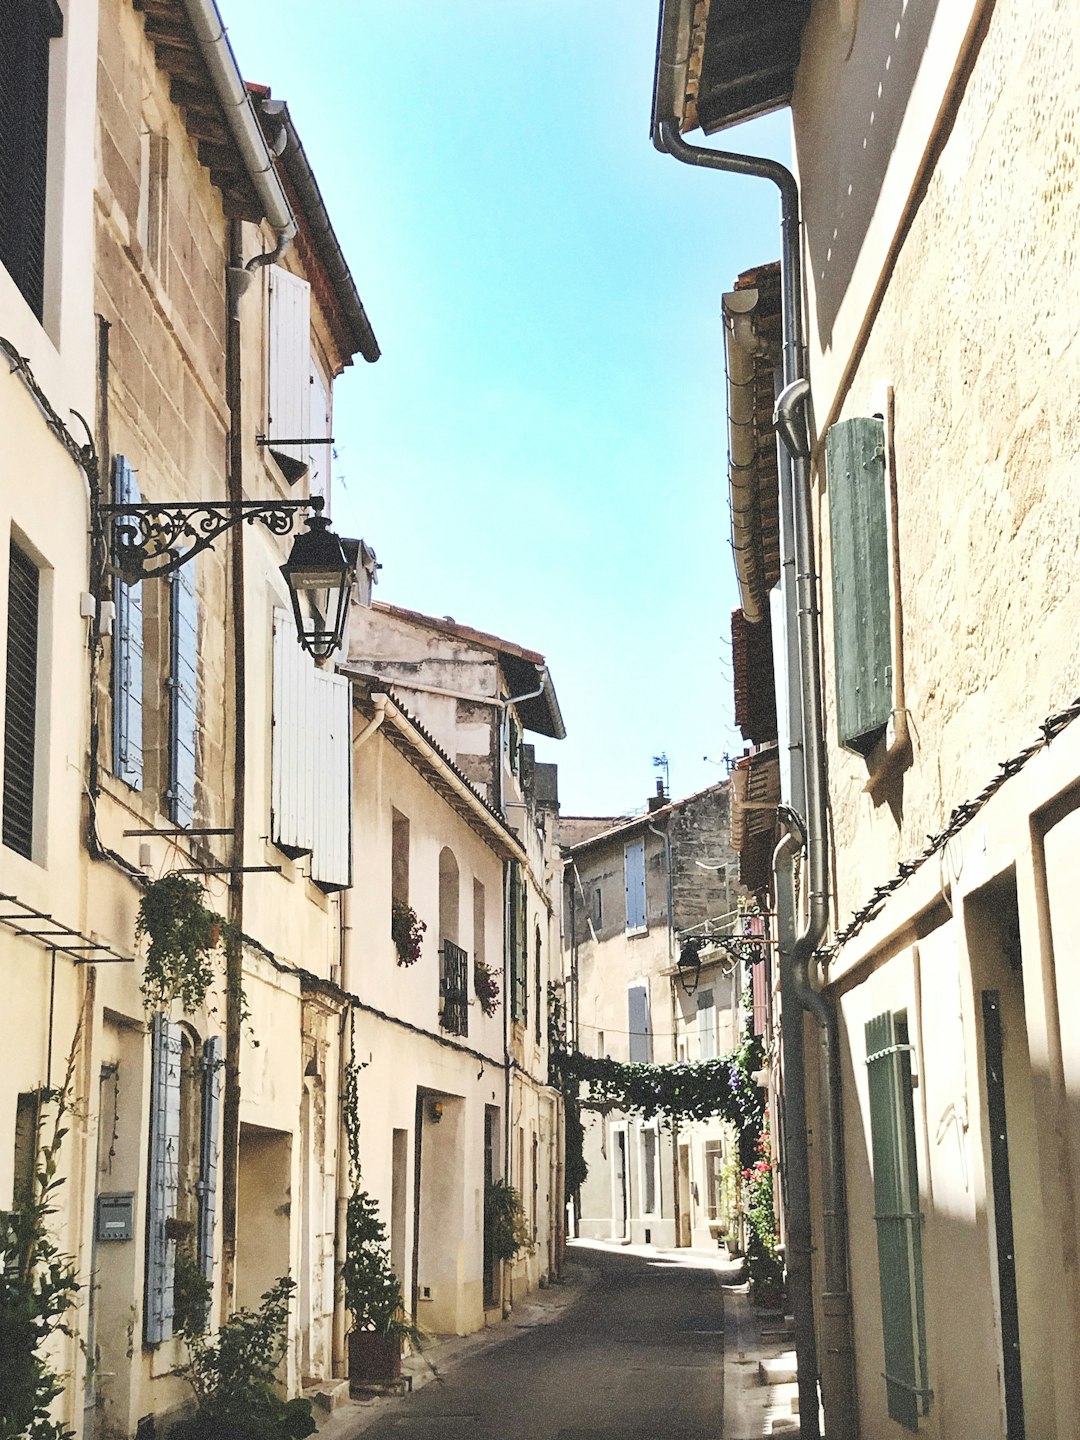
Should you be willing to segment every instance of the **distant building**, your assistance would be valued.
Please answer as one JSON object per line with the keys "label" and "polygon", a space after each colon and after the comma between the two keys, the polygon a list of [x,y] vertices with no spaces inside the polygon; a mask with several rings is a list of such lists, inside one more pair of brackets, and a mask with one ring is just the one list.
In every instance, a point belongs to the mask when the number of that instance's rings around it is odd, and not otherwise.
{"label": "distant building", "polygon": [[[734,1049],[741,1024],[742,966],[709,940],[739,928],[742,890],[730,841],[731,786],[726,781],[673,803],[664,796],[661,781],[644,814],[627,817],[562,817],[558,830],[563,857],[563,947],[571,994],[572,1039],[582,1054],[632,1062],[659,1063],[715,1058]],[[719,1120],[671,1130],[662,1121],[588,1106],[583,1107],[588,1176],[575,1200],[575,1222],[579,1236],[667,1246],[709,1245],[738,1227],[737,1159],[732,1129]],[[700,964],[681,974],[677,963],[681,942],[692,935],[702,945]]]}

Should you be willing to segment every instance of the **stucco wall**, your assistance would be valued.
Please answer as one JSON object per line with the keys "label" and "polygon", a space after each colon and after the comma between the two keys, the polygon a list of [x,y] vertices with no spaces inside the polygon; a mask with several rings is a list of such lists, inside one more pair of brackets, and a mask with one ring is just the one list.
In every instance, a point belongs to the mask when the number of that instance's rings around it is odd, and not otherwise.
{"label": "stucco wall", "polygon": [[1031,739],[1040,720],[1080,692],[1080,659],[1074,641],[1080,614],[1080,596],[1071,582],[1080,535],[1080,508],[1066,499],[1075,493],[1075,456],[1080,436],[1075,399],[1080,362],[1076,235],[1080,214],[1074,142],[1080,117],[1075,87],[1077,17],[1069,5],[1000,3],[996,7],[948,140],[903,244],[842,408],[844,416],[875,412],[881,381],[895,386],[895,448],[902,583],[904,670],[914,752],[911,766],[876,798],[864,793],[866,764],[835,747],[829,536],[820,473],[818,526],[822,555],[826,700],[838,915],[842,920],[943,822],[955,804],[975,796],[999,765]]}

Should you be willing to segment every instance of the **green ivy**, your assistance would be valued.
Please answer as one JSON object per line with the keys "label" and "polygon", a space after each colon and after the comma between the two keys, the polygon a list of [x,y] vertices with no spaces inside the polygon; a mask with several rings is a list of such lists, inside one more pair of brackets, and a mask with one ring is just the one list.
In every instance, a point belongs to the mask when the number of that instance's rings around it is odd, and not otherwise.
{"label": "green ivy", "polygon": [[[36,1093],[38,1119],[35,1134],[35,1161],[32,1182],[14,1197],[13,1209],[0,1211],[0,1440],[70,1440],[75,1433],[50,1417],[51,1404],[63,1391],[63,1382],[42,1354],[53,1335],[72,1335],[67,1319],[79,1289],[73,1259],[61,1253],[49,1230],[50,1218],[56,1213],[55,1196],[65,1180],[58,1172],[61,1149],[69,1127],[64,1123],[71,1109],[76,1056],[80,1048],[81,1023],[71,1049],[64,1084],[58,1088],[40,1088]],[[52,1112],[52,1129],[48,1139],[43,1138],[49,1108]]]}

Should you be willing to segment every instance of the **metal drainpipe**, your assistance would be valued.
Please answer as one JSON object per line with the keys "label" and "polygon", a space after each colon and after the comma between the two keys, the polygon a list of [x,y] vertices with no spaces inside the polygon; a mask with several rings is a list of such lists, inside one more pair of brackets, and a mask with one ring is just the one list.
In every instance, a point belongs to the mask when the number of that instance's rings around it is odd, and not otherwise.
{"label": "metal drainpipe", "polygon": [[[798,182],[787,168],[776,161],[688,145],[671,117],[657,126],[657,147],[689,165],[770,180],[779,189],[781,202],[781,277],[783,389],[776,406],[777,431],[789,455],[798,617],[800,713],[806,805],[805,847],[807,852],[808,908],[802,927],[797,926],[792,845],[781,842],[774,863],[780,937],[781,997],[814,1015],[820,1028],[824,1052],[820,1125],[825,1166],[825,1279],[822,1389],[830,1440],[851,1440],[857,1433],[854,1368],[851,1341],[840,1095],[835,1018],[830,1005],[810,987],[807,975],[810,960],[827,927],[827,869],[823,731],[816,572],[814,566],[808,428],[795,414],[808,400],[803,323]],[[790,1195],[810,1196],[805,1109],[805,1073],[801,1027],[789,1024],[785,1029],[785,1155]],[[805,1267],[797,1256],[793,1305],[803,1322],[797,1325],[801,1422],[806,1440],[815,1440],[819,1433],[816,1387],[817,1360],[808,1248]],[[790,1091],[797,1059],[796,1105]],[[809,1248],[809,1209],[804,1237]]]}

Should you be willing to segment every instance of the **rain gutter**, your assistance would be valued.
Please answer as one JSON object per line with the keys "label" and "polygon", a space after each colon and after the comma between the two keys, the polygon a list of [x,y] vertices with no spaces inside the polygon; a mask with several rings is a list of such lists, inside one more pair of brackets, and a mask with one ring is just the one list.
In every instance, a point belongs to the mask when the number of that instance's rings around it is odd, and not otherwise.
{"label": "rain gutter", "polygon": [[[798,184],[789,169],[773,160],[689,145],[682,137],[677,117],[689,60],[691,8],[687,0],[662,0],[653,107],[653,141],[656,148],[691,166],[769,180],[779,189],[781,205],[781,302],[783,387],[776,403],[775,423],[781,446],[780,482],[792,521],[793,556],[781,553],[782,566],[794,558],[798,645],[798,715],[803,761],[800,790],[805,794],[805,819],[788,809],[789,834],[777,847],[774,869],[780,951],[782,1006],[789,1014],[783,1029],[785,1082],[784,1158],[788,1175],[790,1220],[797,1222],[789,1248],[802,1432],[806,1440],[816,1440],[820,1433],[817,1396],[818,1356],[814,1319],[809,1218],[809,1182],[802,1011],[809,1011],[818,1023],[823,1045],[821,1127],[832,1132],[823,1136],[827,1221],[823,1238],[827,1249],[821,1381],[830,1440],[853,1440],[858,1431],[850,1311],[840,1093],[832,1006],[808,984],[808,965],[827,928],[827,833],[817,581],[813,544],[808,401],[802,302],[802,267]],[[803,914],[796,898],[794,835],[798,835],[807,858],[807,907]]]}

